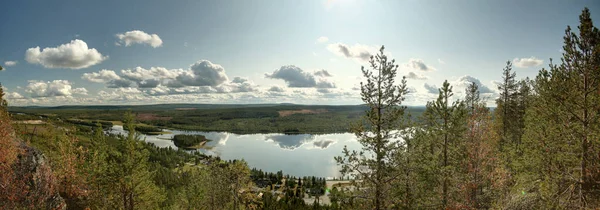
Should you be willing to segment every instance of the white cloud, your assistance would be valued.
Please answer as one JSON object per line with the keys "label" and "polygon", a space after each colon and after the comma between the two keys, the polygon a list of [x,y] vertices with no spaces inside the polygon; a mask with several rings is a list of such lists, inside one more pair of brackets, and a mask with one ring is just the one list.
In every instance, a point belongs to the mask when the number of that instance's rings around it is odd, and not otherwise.
{"label": "white cloud", "polygon": [[6,94],[6,99],[24,99],[25,97],[20,94],[16,92],[10,92]]}
{"label": "white cloud", "polygon": [[176,77],[176,83],[172,83],[176,86],[182,86],[180,85],[189,86],[217,86],[224,83],[224,82],[228,81],[228,77],[225,73],[224,69],[221,65],[213,63],[207,60],[200,60],[190,66],[190,71],[185,71]]}
{"label": "white cloud", "polygon": [[30,80],[28,84],[25,89],[25,92],[30,93],[32,97],[36,98],[41,97],[69,96],[76,94],[86,95],[88,91],[84,88],[79,88],[73,89],[70,82],[66,80],[43,81]]}
{"label": "white cloud", "polygon": [[[184,73],[185,71],[181,69],[168,69],[161,67],[152,67],[149,69],[145,69],[141,67],[137,67],[132,69],[121,70],[123,80],[129,81],[129,83],[134,82],[141,88],[153,88],[161,84],[165,84],[170,82],[176,79],[180,75]],[[125,87],[130,87],[128,86],[122,86]],[[127,84],[126,82],[122,84]],[[180,84],[179,86],[184,86]]]}
{"label": "white cloud", "polygon": [[104,56],[94,48],[88,48],[88,45],[82,40],[77,39],[70,42],[71,43],[64,44],[54,48],[45,48],[40,51],[40,47],[30,48],[25,52],[25,60],[30,63],[35,64],[39,64],[47,68],[64,68],[77,69],[86,68],[100,63],[108,58],[108,56]]}
{"label": "white cloud", "polygon": [[322,36],[318,38],[317,41],[317,42],[321,43],[325,43],[329,41],[328,37]]}
{"label": "white cloud", "polygon": [[409,72],[406,76],[406,78],[410,79],[419,80],[427,80],[428,78],[427,76],[419,74],[417,74],[413,72]]}
{"label": "white cloud", "polygon": [[233,78],[232,83],[242,83],[250,81],[246,78],[238,77],[234,77],[234,80]]}
{"label": "white cloud", "polygon": [[354,46],[350,46],[342,43],[335,43],[333,44],[329,44],[327,47],[328,50],[333,53],[339,56],[350,58],[354,59],[359,62],[367,62],[370,58],[370,56],[376,54],[378,47],[359,44],[355,44]]}
{"label": "white cloud", "polygon": [[288,87],[309,88],[307,87],[328,88],[334,88],[337,86],[332,82],[323,77],[331,76],[326,70],[322,70],[315,72],[306,72],[300,68],[296,66],[292,65],[281,66],[278,70],[277,68],[273,73],[266,73],[265,76],[266,78],[277,79],[281,79],[285,81]]}
{"label": "white cloud", "polygon": [[88,93],[87,89],[83,88],[74,88],[76,89],[72,89],[72,94],[84,95],[88,95]]}
{"label": "white cloud", "polygon": [[474,77],[468,75],[464,75],[464,76],[458,78],[457,80],[450,82],[453,87],[454,85],[453,91],[455,92],[464,91],[471,83],[475,83],[478,87],[479,92],[482,94],[492,94],[496,92],[492,89],[482,84],[480,80]]}
{"label": "white cloud", "polygon": [[284,88],[279,86],[272,86],[272,87],[268,89],[268,91],[273,92],[285,92]]}
{"label": "white cloud", "polygon": [[535,58],[534,56],[527,58],[517,58],[513,59],[513,63],[516,67],[523,68],[527,68],[532,67],[539,66],[543,64],[543,60]]}
{"label": "white cloud", "polygon": [[84,73],[81,78],[88,81],[98,83],[106,83],[112,80],[117,80],[122,78],[113,71],[104,69],[102,70],[98,72]]}
{"label": "white cloud", "polygon": [[6,66],[14,66],[19,62],[15,61],[5,61],[4,64]]}
{"label": "white cloud", "polygon": [[327,77],[332,77],[332,75],[327,71],[323,69],[321,70],[315,71],[314,75],[316,76]]}
{"label": "white cloud", "polygon": [[438,63],[442,64],[446,64],[443,60],[438,58]]}
{"label": "white cloud", "polygon": [[191,65],[189,70],[177,69],[168,69],[161,67],[152,67],[148,69],[140,67],[121,70],[119,74],[111,70],[102,70],[98,72],[87,73],[83,74],[82,79],[92,82],[105,83],[108,88],[114,88],[119,90],[128,89],[137,89],[142,94],[153,96],[180,94],[186,94],[201,93],[205,94],[220,93],[234,93],[253,92],[258,91],[258,86],[246,78],[236,77],[230,81],[223,67],[206,60],[201,60]]}
{"label": "white cloud", "polygon": [[430,95],[431,94],[438,94],[439,92],[438,88],[434,85],[430,85],[426,83],[425,82],[424,87]]}
{"label": "white cloud", "polygon": [[147,44],[155,48],[158,47],[162,46],[163,41],[161,39],[157,34],[149,34],[143,31],[137,30],[132,30],[134,31],[129,31],[122,34],[117,34],[116,37],[119,38],[119,41],[117,46],[121,46],[121,44],[125,43],[125,46],[130,46],[133,44]]}
{"label": "white cloud", "polygon": [[403,64],[403,67],[411,70],[428,72],[433,71],[437,70],[436,69],[429,65],[425,64],[425,62],[424,61],[420,59],[410,58],[408,62]]}

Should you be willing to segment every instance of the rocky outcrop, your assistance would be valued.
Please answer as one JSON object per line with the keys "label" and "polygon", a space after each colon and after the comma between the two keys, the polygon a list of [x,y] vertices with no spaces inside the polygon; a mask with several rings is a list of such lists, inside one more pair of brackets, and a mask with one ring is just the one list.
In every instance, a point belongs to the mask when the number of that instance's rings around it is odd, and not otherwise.
{"label": "rocky outcrop", "polygon": [[22,151],[15,166],[15,173],[28,187],[27,194],[25,195],[27,198],[24,202],[24,206],[46,209],[66,209],[66,204],[63,198],[59,194],[56,181],[46,158],[42,152],[35,148],[27,145],[24,143],[20,143],[19,147]]}

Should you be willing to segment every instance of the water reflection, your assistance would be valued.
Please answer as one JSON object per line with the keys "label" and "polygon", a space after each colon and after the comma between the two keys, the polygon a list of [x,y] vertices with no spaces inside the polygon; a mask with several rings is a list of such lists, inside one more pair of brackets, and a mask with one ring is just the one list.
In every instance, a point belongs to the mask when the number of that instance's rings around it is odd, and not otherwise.
{"label": "water reflection", "polygon": [[337,143],[335,140],[324,139],[319,141],[314,141],[313,144],[315,146],[322,149],[326,149],[327,148],[331,145]]}
{"label": "water reflection", "polygon": [[[311,135],[307,134],[296,135],[274,134],[255,134],[241,135],[222,132],[194,132],[175,130],[164,130],[172,133],[153,136],[151,135],[141,135],[141,138],[160,147],[168,147],[177,148],[171,140],[173,136],[178,134],[197,135],[204,135],[208,139],[213,140],[206,144],[207,148],[198,150],[206,154],[220,156],[223,160],[241,159],[245,159],[251,167],[259,168],[265,171],[275,172],[281,170],[288,174],[296,176],[307,176],[336,177],[340,176],[338,167],[332,157],[340,155],[345,144],[351,150],[359,150],[360,146],[353,134],[346,133],[338,134]],[[120,134],[128,133],[122,129],[122,126],[113,126],[111,133]]]}
{"label": "water reflection", "polygon": [[270,135],[265,137],[266,142],[267,141],[271,141],[275,143],[280,147],[283,149],[294,150],[302,145],[315,139],[313,135],[307,134],[287,135],[283,134],[283,135],[279,134],[277,135]]}

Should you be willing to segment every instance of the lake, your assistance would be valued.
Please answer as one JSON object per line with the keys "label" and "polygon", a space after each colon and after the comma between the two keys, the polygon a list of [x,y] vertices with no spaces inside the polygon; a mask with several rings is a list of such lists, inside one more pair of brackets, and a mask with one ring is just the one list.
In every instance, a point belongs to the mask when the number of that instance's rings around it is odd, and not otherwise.
{"label": "lake", "polygon": [[[153,135],[141,135],[141,139],[154,144],[160,147],[168,147],[177,148],[170,139],[176,134],[203,135],[211,141],[206,144],[210,149],[199,149],[204,153],[209,155],[218,156],[225,160],[240,159],[246,160],[251,168],[261,169],[268,172],[274,172],[281,170],[286,174],[298,176],[340,177],[339,169],[333,157],[340,155],[345,144],[351,150],[358,150],[362,147],[356,140],[355,136],[351,133],[333,134],[314,135],[310,134],[288,135],[282,134],[244,134],[242,135],[223,132],[201,132],[174,130],[164,129],[171,134]],[[126,134],[122,126],[115,125],[110,132],[118,134]]]}

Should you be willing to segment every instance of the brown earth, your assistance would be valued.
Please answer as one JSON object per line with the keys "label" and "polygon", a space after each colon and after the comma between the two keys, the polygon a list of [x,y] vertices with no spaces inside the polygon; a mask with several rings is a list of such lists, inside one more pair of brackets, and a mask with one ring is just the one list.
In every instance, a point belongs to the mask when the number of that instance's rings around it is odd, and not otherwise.
{"label": "brown earth", "polygon": [[289,116],[295,114],[319,114],[328,112],[327,110],[323,109],[310,110],[306,109],[301,109],[303,110],[286,110],[278,111],[280,117],[284,117]]}

